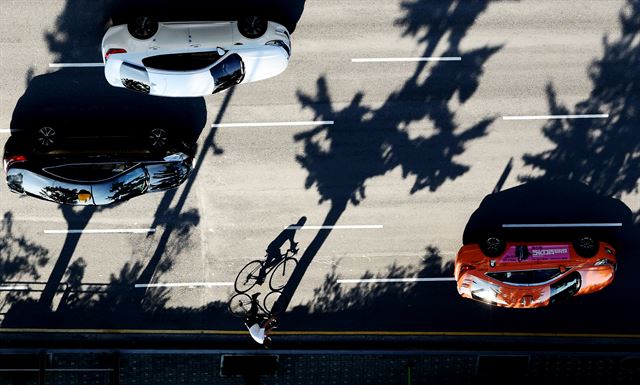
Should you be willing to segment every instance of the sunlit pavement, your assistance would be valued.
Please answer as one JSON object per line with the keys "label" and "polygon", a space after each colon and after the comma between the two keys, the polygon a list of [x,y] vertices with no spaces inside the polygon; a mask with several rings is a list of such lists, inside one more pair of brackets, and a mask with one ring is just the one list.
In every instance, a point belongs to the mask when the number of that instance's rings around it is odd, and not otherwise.
{"label": "sunlit pavement", "polygon": [[[192,179],[175,191],[136,198],[119,205],[97,209],[63,207],[8,192],[5,184],[0,185],[2,296],[0,312],[3,336],[39,330],[129,331],[241,333],[244,325],[225,311],[237,273],[248,261],[263,258],[267,245],[287,226],[306,215],[308,227],[296,232],[304,268],[281,321],[280,332],[381,333],[553,333],[631,337],[639,332],[633,316],[618,318],[616,329],[609,326],[611,310],[637,309],[637,297],[624,295],[633,283],[633,259],[638,253],[637,220],[640,209],[637,115],[638,78],[632,57],[638,56],[637,25],[622,35],[620,13],[632,21],[638,11],[636,1],[518,1],[442,1],[438,2],[363,1],[307,1],[293,36],[293,54],[287,71],[280,76],[194,101],[192,113],[206,116]],[[626,249],[620,253],[619,278],[603,292],[557,307],[529,313],[488,307],[458,298],[454,282],[342,283],[344,279],[448,277],[468,219],[485,195],[543,176],[585,182],[602,195],[619,197],[637,216]],[[0,38],[0,143],[6,140],[18,98],[30,93],[29,83],[61,70],[70,87],[58,90],[63,97],[105,104],[103,96],[85,91],[106,86],[98,68],[50,68],[50,63],[100,63],[99,45],[106,17],[98,2],[84,10],[71,1],[48,1],[10,2],[3,9]],[[571,114],[609,114],[605,117],[555,121],[545,118],[510,120],[502,117],[533,117]],[[460,57],[460,61],[352,61],[359,58],[418,58]],[[567,318],[578,311],[587,318],[577,324]],[[94,233],[67,234],[63,230],[90,230]],[[108,104],[118,114],[117,102]],[[319,231],[319,225],[336,227]]]}

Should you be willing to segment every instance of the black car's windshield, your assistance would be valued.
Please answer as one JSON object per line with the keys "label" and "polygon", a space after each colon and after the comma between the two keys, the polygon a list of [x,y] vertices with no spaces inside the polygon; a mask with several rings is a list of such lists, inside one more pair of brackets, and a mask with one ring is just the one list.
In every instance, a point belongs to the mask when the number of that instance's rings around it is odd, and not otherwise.
{"label": "black car's windshield", "polygon": [[118,201],[125,200],[144,193],[148,186],[148,179],[147,174],[143,167],[138,167],[115,179],[94,185],[93,188],[94,202],[98,205],[112,203]]}
{"label": "black car's windshield", "polygon": [[213,77],[215,85],[214,93],[219,92],[241,82],[243,80],[245,73],[244,63],[238,54],[231,54],[213,67],[212,67],[210,71]]}
{"label": "black car's windshield", "polygon": [[148,165],[146,167],[150,181],[149,186],[149,191],[160,191],[176,187],[182,183],[189,173],[190,169],[188,166],[181,162],[169,162],[165,163]]}

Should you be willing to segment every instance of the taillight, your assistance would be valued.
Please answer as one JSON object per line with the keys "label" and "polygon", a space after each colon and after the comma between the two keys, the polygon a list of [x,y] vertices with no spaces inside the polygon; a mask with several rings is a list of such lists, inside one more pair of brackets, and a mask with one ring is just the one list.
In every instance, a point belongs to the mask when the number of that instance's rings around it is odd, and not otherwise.
{"label": "taillight", "polygon": [[14,164],[19,162],[23,162],[27,160],[26,156],[22,155],[14,155],[4,159],[4,169],[5,173],[7,172],[10,166]]}
{"label": "taillight", "polygon": [[105,61],[108,60],[109,56],[113,54],[117,54],[124,53],[128,52],[124,49],[120,48],[112,48],[108,50],[105,55]]}

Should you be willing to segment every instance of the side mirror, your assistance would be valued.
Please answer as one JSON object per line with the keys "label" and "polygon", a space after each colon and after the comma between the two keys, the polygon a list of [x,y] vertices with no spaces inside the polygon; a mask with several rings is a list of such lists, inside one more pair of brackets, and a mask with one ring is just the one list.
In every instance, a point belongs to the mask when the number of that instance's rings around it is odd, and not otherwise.
{"label": "side mirror", "polygon": [[223,56],[226,52],[223,48],[219,47],[217,47],[217,51],[218,55]]}

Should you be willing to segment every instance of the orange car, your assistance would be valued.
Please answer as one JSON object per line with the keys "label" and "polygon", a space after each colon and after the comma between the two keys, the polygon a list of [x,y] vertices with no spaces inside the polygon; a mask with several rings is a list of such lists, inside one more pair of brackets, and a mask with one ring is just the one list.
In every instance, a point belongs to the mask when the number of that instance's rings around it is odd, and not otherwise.
{"label": "orange car", "polygon": [[571,243],[553,242],[505,242],[499,238],[489,237],[480,244],[469,244],[462,247],[456,256],[455,275],[459,294],[464,297],[498,306],[520,308],[531,308],[544,306],[563,298],[595,292],[602,289],[613,281],[616,264],[616,252],[612,246],[589,237],[583,237]]}

